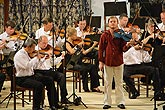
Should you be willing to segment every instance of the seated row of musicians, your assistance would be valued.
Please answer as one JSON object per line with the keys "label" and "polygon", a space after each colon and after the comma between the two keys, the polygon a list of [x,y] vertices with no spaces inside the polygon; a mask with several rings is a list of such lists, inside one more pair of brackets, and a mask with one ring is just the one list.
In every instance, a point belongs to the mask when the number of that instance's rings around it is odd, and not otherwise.
{"label": "seated row of musicians", "polygon": [[50,107],[53,110],[57,110],[55,109],[59,108],[58,101],[57,91],[56,91],[53,78],[48,76],[41,76],[39,72],[39,74],[37,73],[34,74],[34,67],[41,62],[42,56],[43,55],[38,54],[36,57],[32,58],[30,58],[29,54],[30,54],[34,51],[37,44],[35,40],[31,38],[28,38],[25,42],[23,48],[21,49],[15,54],[14,59],[14,63],[16,70],[16,84],[22,87],[31,88],[33,89],[33,110],[42,110],[42,108],[40,108],[40,104],[42,100],[43,96],[42,94],[45,86],[46,86],[47,93]]}
{"label": "seated row of musicians", "polygon": [[[149,51],[146,51],[142,48],[141,48],[139,44],[136,45],[131,47],[128,51],[124,52],[123,56],[124,62],[124,69],[123,78],[126,84],[129,88],[131,93],[132,93],[131,99],[135,99],[140,95],[138,91],[136,90],[135,85],[133,79],[130,78],[131,75],[138,74],[143,74],[148,76],[149,77],[150,75],[153,82],[153,86],[156,94],[160,89],[160,84],[159,69],[148,64],[151,63],[151,57],[148,52]],[[138,35],[135,31],[133,34],[132,32],[132,38],[134,39],[138,39]]]}
{"label": "seated row of musicians", "polygon": [[[65,57],[66,59],[66,68],[68,69],[79,70],[81,75],[82,75],[83,88],[85,92],[90,92],[89,88],[88,87],[88,73],[89,71],[91,81],[91,85],[90,89],[94,92],[100,92],[99,85],[100,85],[99,80],[98,70],[96,69],[96,65],[88,63],[83,62],[82,60],[84,55],[85,55],[91,51],[98,43],[99,42],[94,42],[92,46],[86,50],[83,49],[83,40],[80,39],[80,41],[76,42],[74,41],[78,41],[76,40],[80,38],[77,37],[77,32],[75,28],[73,27],[69,27],[67,31],[67,36],[68,38],[66,42],[66,48],[65,46],[67,53]],[[62,64],[61,67],[59,68],[62,68]]]}

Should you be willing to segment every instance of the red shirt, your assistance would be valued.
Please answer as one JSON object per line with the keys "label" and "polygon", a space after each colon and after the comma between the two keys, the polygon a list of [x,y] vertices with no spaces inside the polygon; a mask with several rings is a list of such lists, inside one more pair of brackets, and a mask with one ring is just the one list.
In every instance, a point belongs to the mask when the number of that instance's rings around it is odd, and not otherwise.
{"label": "red shirt", "polygon": [[128,48],[126,45],[126,41],[125,41],[121,38],[116,38],[112,37],[112,35],[109,30],[107,31],[106,31],[102,34],[99,42],[99,46],[98,57],[99,61],[103,62],[105,65],[110,66],[121,66],[119,65],[123,64],[123,52],[129,49]]}

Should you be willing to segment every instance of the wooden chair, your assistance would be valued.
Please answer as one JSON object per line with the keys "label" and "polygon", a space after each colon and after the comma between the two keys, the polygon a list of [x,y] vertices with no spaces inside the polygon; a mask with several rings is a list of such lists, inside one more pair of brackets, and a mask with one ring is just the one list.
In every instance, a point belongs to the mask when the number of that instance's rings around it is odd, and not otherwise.
{"label": "wooden chair", "polygon": [[[31,88],[19,87],[21,86],[16,85],[15,81],[16,83],[16,78],[15,73],[16,71],[14,67],[13,70],[13,83],[14,97],[14,107],[16,107],[16,99],[18,98],[22,100],[22,107],[26,106],[23,104],[26,102],[28,105],[30,101],[31,103],[32,98],[30,98],[34,95],[31,94],[31,90],[33,93],[33,89]],[[25,96],[25,91],[29,91],[29,96],[28,94],[29,102],[25,101],[26,98],[25,99],[26,94]],[[21,97],[17,96],[20,95],[15,92],[17,92],[21,92]]]}
{"label": "wooden chair", "polygon": [[[146,84],[145,82],[146,88],[146,96],[147,98],[149,94],[148,90],[149,92],[148,86],[149,88],[148,81],[148,76],[147,75],[139,74],[134,74],[136,75],[131,75],[130,78],[134,79],[135,85],[137,85],[139,94],[140,92],[140,87],[142,84],[140,81],[141,78],[146,78]],[[129,98],[131,95],[131,94],[129,89],[128,87]],[[135,80],[136,79],[138,80]],[[143,84],[144,84],[144,83],[143,82]]]}
{"label": "wooden chair", "polygon": [[73,77],[73,73],[74,74],[74,78],[75,77],[73,81],[73,83],[76,82],[75,84],[77,85],[75,85],[76,89],[78,88],[78,84],[76,83],[79,83],[79,92],[81,92],[81,82],[80,71],[76,70],[66,70],[66,72],[68,72],[72,73],[72,76],[66,77],[68,78]]}

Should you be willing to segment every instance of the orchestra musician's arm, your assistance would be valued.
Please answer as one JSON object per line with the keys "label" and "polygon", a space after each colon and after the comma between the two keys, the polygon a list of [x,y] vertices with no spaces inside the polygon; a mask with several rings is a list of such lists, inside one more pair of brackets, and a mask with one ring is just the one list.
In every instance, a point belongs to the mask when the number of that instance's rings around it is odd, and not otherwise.
{"label": "orchestra musician's arm", "polygon": [[143,44],[148,44],[146,43],[150,40],[148,39],[154,38],[154,34],[152,34],[150,35],[144,39],[142,40]]}
{"label": "orchestra musician's arm", "polygon": [[96,41],[92,41],[94,42],[92,46],[89,48],[83,51],[84,56],[85,55],[90,52],[92,51],[92,49],[99,43]]}

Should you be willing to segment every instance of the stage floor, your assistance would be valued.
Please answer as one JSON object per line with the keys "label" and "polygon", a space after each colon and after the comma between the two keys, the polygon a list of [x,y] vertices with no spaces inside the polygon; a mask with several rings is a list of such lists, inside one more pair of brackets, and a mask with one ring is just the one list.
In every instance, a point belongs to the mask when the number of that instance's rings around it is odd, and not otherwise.
{"label": "stage floor", "polygon": [[[68,107],[69,109],[80,110],[102,110],[103,105],[103,101],[104,95],[103,93],[88,92],[83,92],[83,89],[81,93],[76,90],[76,94],[81,97],[83,102],[85,103],[88,108],[84,108],[86,107],[82,105],[82,104],[78,106],[73,105],[69,105]],[[126,110],[154,110],[154,100],[150,101],[153,96],[153,91],[151,90],[149,92],[149,96],[150,97],[146,98],[145,91],[145,85],[141,90],[141,95],[136,99],[129,99],[128,97],[128,93],[125,91],[124,91],[126,103]],[[0,100],[1,101],[9,94],[10,88],[10,83],[9,81],[5,81],[4,88],[5,86],[6,90],[2,90]],[[31,101],[29,105],[25,103],[25,107],[22,107],[20,99],[17,99],[17,110],[31,110],[32,106],[32,102]],[[13,110],[13,98],[12,98],[9,103],[9,104],[8,108],[5,108],[8,100],[4,101],[4,103],[0,104],[0,110]],[[68,97],[69,96],[72,94],[72,84],[71,79],[69,80],[67,80],[67,88],[69,93]],[[113,102],[111,110],[120,110],[116,105],[114,102],[115,100],[115,92],[113,89],[112,99],[113,97]],[[45,106],[48,106],[47,95],[45,101]],[[163,110],[162,108],[162,104],[161,106],[157,106],[158,110]],[[103,92],[104,88],[103,85],[102,87],[101,85],[100,88]],[[161,103],[165,101],[159,101],[156,103]],[[100,84],[102,85],[101,81],[103,81],[100,78]],[[48,107],[45,107],[45,110],[48,110]],[[73,96],[69,99],[72,101]],[[151,88],[152,90],[152,87],[150,87]],[[26,101],[28,101],[27,99]]]}

